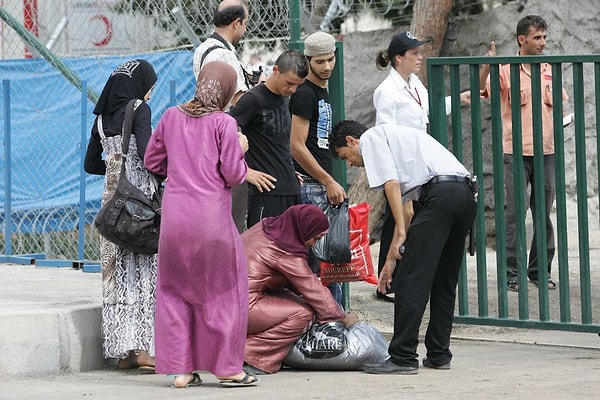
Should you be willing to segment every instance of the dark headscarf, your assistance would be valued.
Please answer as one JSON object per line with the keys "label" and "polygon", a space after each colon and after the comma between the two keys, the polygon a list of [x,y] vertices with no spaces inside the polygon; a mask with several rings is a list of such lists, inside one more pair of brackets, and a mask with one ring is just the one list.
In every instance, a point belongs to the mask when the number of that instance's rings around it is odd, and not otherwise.
{"label": "dark headscarf", "polygon": [[105,85],[100,96],[93,113],[97,115],[104,114],[109,115],[120,109],[133,99],[139,99],[143,100],[145,95],[153,86],[157,80],[157,76],[151,64],[142,59],[136,59],[125,62],[112,72]]}
{"label": "dark headscarf", "polygon": [[265,218],[262,220],[263,230],[266,236],[272,240],[285,250],[293,254],[304,258],[308,258],[305,242],[317,235],[326,232],[329,227],[329,222],[323,211],[318,206],[307,204],[291,206],[281,216]]}
{"label": "dark headscarf", "polygon": [[193,117],[200,117],[215,112],[224,110],[232,99],[237,89],[237,73],[233,67],[226,63],[221,61],[212,61],[205,64],[198,75],[194,98],[186,103],[177,107],[186,114]]}

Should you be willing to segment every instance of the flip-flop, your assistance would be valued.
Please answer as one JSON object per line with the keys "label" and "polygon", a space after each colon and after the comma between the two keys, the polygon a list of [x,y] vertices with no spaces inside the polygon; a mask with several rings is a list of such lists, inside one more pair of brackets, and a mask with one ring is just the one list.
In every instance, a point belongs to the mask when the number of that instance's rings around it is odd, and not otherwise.
{"label": "flip-flop", "polygon": [[189,386],[197,386],[202,384],[202,380],[200,376],[197,372],[193,372],[192,374],[192,378],[183,386],[176,386],[174,382],[171,386],[171,387],[176,388],[186,388]]}
{"label": "flip-flop", "polygon": [[223,379],[218,382],[223,386],[234,387],[256,386],[259,380],[256,376],[246,373],[244,377],[240,380],[228,379]]}
{"label": "flip-flop", "polygon": [[[548,291],[549,290],[555,290],[557,286],[555,282],[551,279],[549,278],[547,282]],[[536,286],[538,286],[538,282],[539,281],[535,280],[530,281]]]}

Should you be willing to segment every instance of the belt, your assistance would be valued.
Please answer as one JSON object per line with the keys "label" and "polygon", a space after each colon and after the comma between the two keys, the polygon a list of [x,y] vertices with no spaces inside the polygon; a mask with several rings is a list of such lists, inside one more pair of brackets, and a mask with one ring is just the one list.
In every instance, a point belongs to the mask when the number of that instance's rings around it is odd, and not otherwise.
{"label": "belt", "polygon": [[301,177],[304,183],[309,184],[317,184],[321,185],[321,183],[315,179],[309,176],[302,174],[300,174]]}
{"label": "belt", "polygon": [[431,186],[429,185],[445,182],[449,182],[466,183],[470,186],[470,180],[468,177],[451,175],[439,175],[432,178],[426,183],[422,185],[422,190],[425,190]]}
{"label": "belt", "polygon": [[469,183],[469,177],[462,176],[448,175],[438,175],[429,180],[426,184],[426,185],[439,183],[446,182],[452,182]]}

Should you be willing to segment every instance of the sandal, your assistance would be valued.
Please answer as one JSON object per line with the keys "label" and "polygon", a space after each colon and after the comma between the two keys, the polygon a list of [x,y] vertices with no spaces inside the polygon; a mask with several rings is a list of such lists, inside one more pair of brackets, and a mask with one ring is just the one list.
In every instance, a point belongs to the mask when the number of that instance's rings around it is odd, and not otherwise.
{"label": "sandal", "polygon": [[[548,291],[549,290],[555,290],[557,286],[555,282],[550,278],[549,278],[547,282]],[[538,285],[538,281],[536,280],[532,280],[531,282],[537,287]]]}
{"label": "sandal", "polygon": [[[202,384],[202,380],[200,376],[197,372],[194,372],[190,374],[184,374],[175,376],[174,380],[173,381],[172,387],[177,388],[186,388],[189,386],[197,386]],[[178,377],[186,376],[187,375],[192,375],[192,376],[188,381],[183,384],[177,382]]]}
{"label": "sandal", "polygon": [[235,387],[256,386],[259,380],[256,376],[246,373],[243,378],[238,380],[232,379],[222,379],[218,382],[224,386]]}
{"label": "sandal", "polygon": [[508,291],[517,292],[518,292],[519,286],[518,287],[518,282],[514,280],[510,280],[507,285]]}

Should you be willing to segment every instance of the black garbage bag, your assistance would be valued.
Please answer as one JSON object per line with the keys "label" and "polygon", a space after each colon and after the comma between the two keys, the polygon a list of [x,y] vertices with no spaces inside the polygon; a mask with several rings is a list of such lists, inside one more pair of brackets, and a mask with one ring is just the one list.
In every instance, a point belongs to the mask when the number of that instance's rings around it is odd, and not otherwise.
{"label": "black garbage bag", "polygon": [[349,263],[352,257],[350,247],[350,236],[348,206],[348,201],[346,200],[338,206],[333,206],[326,202],[317,205],[324,211],[329,221],[329,231],[311,248],[314,254],[319,260],[334,264],[340,264]]}

